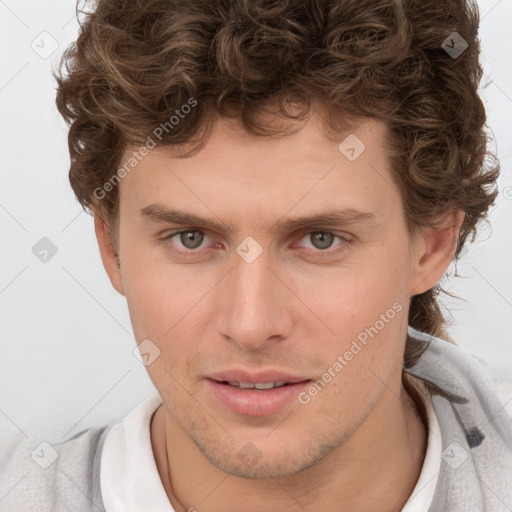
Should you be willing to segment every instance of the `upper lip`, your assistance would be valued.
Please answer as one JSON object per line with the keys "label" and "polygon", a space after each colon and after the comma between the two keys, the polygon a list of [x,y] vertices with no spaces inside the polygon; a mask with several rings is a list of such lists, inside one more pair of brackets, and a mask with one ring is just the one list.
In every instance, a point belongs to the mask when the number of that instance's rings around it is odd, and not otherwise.
{"label": "upper lip", "polygon": [[305,381],[311,379],[296,376],[276,370],[264,370],[256,372],[251,372],[240,369],[233,369],[212,374],[208,376],[208,378],[219,382],[236,382],[253,383],[251,384],[259,383],[276,382],[280,381],[288,383],[296,383]]}

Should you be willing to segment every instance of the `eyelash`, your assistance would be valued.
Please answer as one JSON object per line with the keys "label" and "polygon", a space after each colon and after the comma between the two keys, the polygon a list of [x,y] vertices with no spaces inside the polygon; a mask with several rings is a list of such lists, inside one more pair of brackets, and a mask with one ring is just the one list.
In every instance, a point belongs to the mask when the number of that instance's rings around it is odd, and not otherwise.
{"label": "eyelash", "polygon": [[[342,247],[334,250],[327,249],[323,250],[316,249],[309,249],[315,252],[315,254],[321,257],[331,257],[339,255],[347,249],[347,245],[352,244],[352,239],[350,238],[339,235],[330,231],[317,229],[305,232],[304,232],[299,236],[299,240],[303,239],[306,236],[314,233],[331,234],[336,238],[338,238],[342,243],[338,244]],[[208,234],[200,230],[190,228],[177,231],[167,234],[160,239],[161,242],[169,244],[167,243],[174,237],[183,233],[194,232],[198,232],[208,236]],[[201,249],[178,250],[173,248],[172,251],[182,257],[188,258],[197,256]]]}

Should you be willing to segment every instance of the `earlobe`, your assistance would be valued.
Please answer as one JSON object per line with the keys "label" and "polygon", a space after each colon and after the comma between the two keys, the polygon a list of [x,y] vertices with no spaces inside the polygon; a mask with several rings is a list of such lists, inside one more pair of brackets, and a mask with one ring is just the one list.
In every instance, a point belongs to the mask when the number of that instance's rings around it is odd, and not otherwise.
{"label": "earlobe", "polygon": [[453,259],[457,246],[460,229],[464,220],[465,213],[460,210],[451,210],[435,228],[427,228],[423,231],[422,239],[417,245],[413,254],[413,265],[411,279],[411,285],[410,296],[421,294],[435,286],[443,276]]}
{"label": "earlobe", "polygon": [[113,243],[108,223],[98,214],[94,212],[94,219],[95,231],[101,257],[105,270],[110,280],[112,285],[120,294],[124,295],[124,289],[118,255]]}

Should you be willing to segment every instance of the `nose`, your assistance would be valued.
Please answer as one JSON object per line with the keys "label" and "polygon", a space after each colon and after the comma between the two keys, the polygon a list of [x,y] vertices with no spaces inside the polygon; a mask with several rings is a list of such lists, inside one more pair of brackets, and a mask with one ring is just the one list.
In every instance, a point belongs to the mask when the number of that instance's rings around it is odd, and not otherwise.
{"label": "nose", "polygon": [[279,270],[270,260],[268,253],[264,250],[256,260],[249,263],[237,254],[234,257],[233,267],[222,282],[219,299],[217,321],[217,328],[224,339],[230,340],[246,350],[259,350],[269,343],[273,343],[289,337],[293,324],[293,314],[292,309],[296,304],[291,296],[292,292],[282,281],[279,275]]}

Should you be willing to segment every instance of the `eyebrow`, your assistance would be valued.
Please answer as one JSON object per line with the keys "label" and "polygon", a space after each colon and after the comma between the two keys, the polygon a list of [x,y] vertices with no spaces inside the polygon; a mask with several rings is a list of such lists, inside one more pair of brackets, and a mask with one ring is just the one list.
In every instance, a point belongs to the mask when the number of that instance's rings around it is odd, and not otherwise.
{"label": "eyebrow", "polygon": [[[269,231],[271,233],[277,233],[287,231],[294,231],[315,225],[347,225],[357,223],[374,223],[377,217],[375,213],[368,211],[350,208],[346,209],[329,211],[303,217],[291,217],[281,220],[276,221]],[[191,213],[179,210],[168,208],[160,204],[155,203],[147,206],[139,211],[144,220],[164,223],[186,225],[225,232],[231,232],[236,233],[240,230],[231,223],[229,224],[214,219],[201,217]]]}

